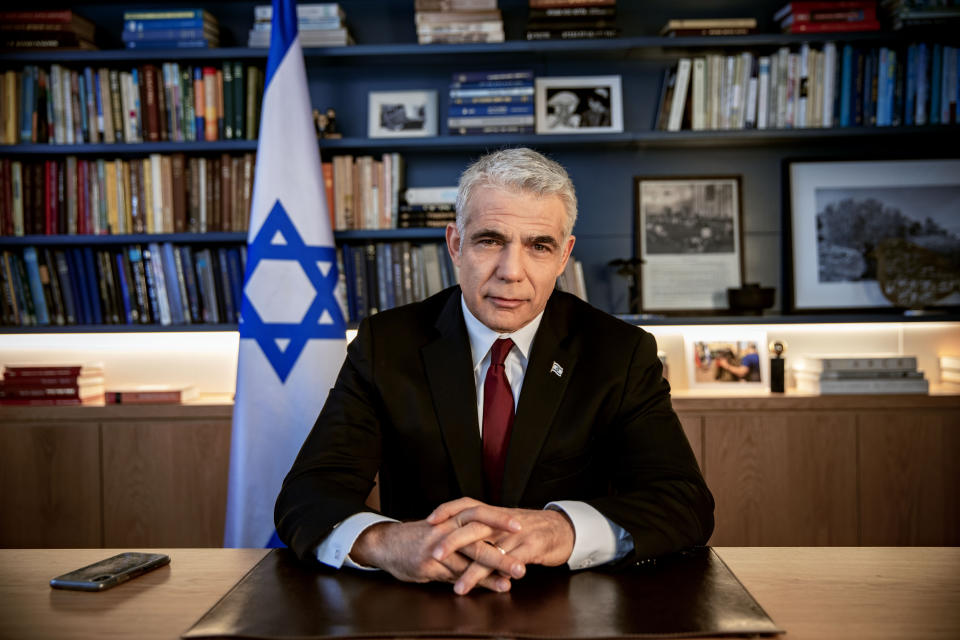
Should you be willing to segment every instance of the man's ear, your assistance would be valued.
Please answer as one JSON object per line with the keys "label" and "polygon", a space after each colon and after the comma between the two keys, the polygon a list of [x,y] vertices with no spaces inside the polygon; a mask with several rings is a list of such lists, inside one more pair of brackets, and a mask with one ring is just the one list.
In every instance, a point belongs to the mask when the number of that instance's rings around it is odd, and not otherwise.
{"label": "man's ear", "polygon": [[446,228],[446,243],[449,255],[455,266],[460,267],[460,250],[462,239],[455,223],[449,223]]}
{"label": "man's ear", "polygon": [[575,243],[575,236],[570,235],[562,247],[562,258],[557,273],[557,277],[563,272],[570,257]]}

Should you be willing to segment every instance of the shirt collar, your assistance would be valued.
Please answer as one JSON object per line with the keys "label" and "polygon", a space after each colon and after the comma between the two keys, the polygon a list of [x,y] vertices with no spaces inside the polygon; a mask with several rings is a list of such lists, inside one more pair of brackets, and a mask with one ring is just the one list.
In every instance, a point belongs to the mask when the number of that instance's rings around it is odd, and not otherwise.
{"label": "shirt collar", "polygon": [[499,338],[511,338],[525,360],[528,360],[532,344],[543,315],[543,310],[526,325],[513,333],[499,333],[486,326],[471,313],[466,304],[462,295],[461,297],[461,306],[463,311],[465,323],[471,346],[473,365],[475,369],[482,361],[489,351],[495,341]]}

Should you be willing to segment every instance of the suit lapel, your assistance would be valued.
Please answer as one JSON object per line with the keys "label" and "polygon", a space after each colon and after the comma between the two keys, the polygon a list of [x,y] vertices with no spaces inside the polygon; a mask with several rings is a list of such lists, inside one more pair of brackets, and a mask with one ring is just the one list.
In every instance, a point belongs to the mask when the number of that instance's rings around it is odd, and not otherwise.
{"label": "suit lapel", "polygon": [[451,461],[463,495],[483,500],[484,496],[482,473],[482,448],[477,413],[476,385],[472,368],[472,358],[458,293],[450,296],[435,325],[440,334],[437,339],[423,347],[421,351],[434,406],[447,451]]}
{"label": "suit lapel", "polygon": [[517,506],[523,494],[531,472],[545,440],[576,363],[576,355],[569,346],[561,343],[568,333],[567,318],[557,311],[551,297],[534,341],[520,396],[508,450],[502,487],[502,502],[504,506]]}

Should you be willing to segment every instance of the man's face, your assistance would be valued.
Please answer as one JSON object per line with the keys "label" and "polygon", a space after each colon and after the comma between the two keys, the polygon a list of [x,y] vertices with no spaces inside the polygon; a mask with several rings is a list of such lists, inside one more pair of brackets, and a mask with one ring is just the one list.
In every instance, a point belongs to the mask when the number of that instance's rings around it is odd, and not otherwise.
{"label": "man's face", "polygon": [[526,325],[543,310],[554,288],[557,276],[563,271],[575,241],[573,235],[563,241],[563,224],[566,217],[563,201],[557,196],[537,197],[527,194],[516,194],[493,187],[480,187],[473,193],[462,239],[454,223],[447,226],[447,244],[452,260],[460,270],[460,283],[466,304],[473,315],[489,328],[504,333],[516,331]]}

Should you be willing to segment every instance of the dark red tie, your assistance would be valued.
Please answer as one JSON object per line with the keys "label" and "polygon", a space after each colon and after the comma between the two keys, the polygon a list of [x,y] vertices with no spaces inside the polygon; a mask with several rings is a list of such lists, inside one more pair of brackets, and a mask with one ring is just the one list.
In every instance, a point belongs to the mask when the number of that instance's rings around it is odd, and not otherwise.
{"label": "dark red tie", "polygon": [[484,395],[482,437],[484,474],[489,498],[495,505],[499,500],[507,448],[514,419],[514,401],[512,391],[505,372],[504,362],[514,343],[511,339],[497,339],[491,349],[491,359],[484,383]]}

